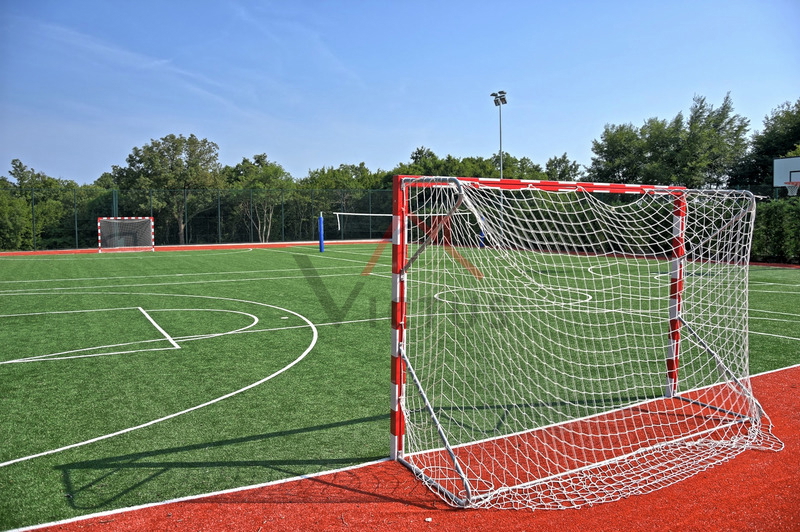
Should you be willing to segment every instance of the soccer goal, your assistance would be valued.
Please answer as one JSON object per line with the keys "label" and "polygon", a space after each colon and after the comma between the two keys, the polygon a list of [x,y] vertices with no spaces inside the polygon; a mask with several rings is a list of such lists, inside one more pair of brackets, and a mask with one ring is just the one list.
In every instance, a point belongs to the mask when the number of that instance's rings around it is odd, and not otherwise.
{"label": "soccer goal", "polygon": [[394,178],[393,238],[391,454],[450,504],[461,507],[530,508],[573,508],[650,492],[686,478],[749,449],[781,450],[783,444],[771,434],[771,423],[754,396],[749,383],[747,302],[748,262],[755,209],[753,194],[736,191],[689,190],[680,187],[404,176]]}
{"label": "soccer goal", "polygon": [[142,251],[147,250],[154,251],[154,219],[150,217],[99,217],[98,222],[98,252],[109,251]]}

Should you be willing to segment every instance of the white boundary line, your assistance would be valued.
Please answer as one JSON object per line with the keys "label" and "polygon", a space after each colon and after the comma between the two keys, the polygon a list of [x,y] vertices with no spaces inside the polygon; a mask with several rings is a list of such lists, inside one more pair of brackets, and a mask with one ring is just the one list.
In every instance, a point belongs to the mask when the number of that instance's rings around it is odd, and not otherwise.
{"label": "white boundary line", "polygon": [[197,495],[192,495],[169,500],[100,512],[49,523],[29,526],[24,528],[14,529],[8,532],[20,532],[36,530],[45,527],[49,527],[73,523],[85,520],[108,516],[160,506],[229,494],[253,489],[257,489],[302,480],[311,479],[331,474],[353,470],[389,461],[389,457],[382,459],[337,469],[318,472],[249,486],[229,489]]}

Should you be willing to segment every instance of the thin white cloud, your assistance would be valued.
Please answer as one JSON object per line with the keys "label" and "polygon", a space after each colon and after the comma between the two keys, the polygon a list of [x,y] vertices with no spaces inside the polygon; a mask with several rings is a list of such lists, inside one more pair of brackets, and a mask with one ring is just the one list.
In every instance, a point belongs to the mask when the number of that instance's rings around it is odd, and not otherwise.
{"label": "thin white cloud", "polygon": [[113,69],[120,69],[140,75],[157,76],[178,84],[188,91],[235,112],[245,114],[249,111],[239,107],[226,93],[230,86],[204,75],[179,67],[169,58],[153,57],[127,49],[66,27],[50,24],[42,24],[42,29],[52,41],[84,55],[88,59],[100,62]]}

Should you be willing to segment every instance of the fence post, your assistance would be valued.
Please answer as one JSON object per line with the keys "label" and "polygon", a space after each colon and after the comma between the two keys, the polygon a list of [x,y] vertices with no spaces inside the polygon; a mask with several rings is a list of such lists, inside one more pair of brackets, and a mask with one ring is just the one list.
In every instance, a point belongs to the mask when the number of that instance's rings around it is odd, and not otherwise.
{"label": "fence post", "polygon": [[285,235],[285,206],[284,189],[281,189],[281,222],[282,234],[281,241],[286,242]]}
{"label": "fence post", "polygon": [[35,189],[31,189],[31,197],[32,219],[32,228],[33,250],[37,252],[36,231],[35,207]]}

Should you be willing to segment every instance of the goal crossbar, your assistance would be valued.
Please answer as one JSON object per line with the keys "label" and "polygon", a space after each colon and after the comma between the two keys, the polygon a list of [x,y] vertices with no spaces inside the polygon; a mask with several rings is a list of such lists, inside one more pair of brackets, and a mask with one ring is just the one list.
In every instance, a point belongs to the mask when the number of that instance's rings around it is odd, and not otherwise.
{"label": "goal crossbar", "polygon": [[577,507],[659,489],[751,448],[779,450],[783,444],[771,434],[771,423],[750,390],[747,357],[747,264],[752,236],[754,197],[748,192],[690,190],[684,187],[549,181],[527,181],[426,176],[395,176],[392,221],[392,324],[390,457],[404,464],[448,503],[462,507],[535,508]]}

